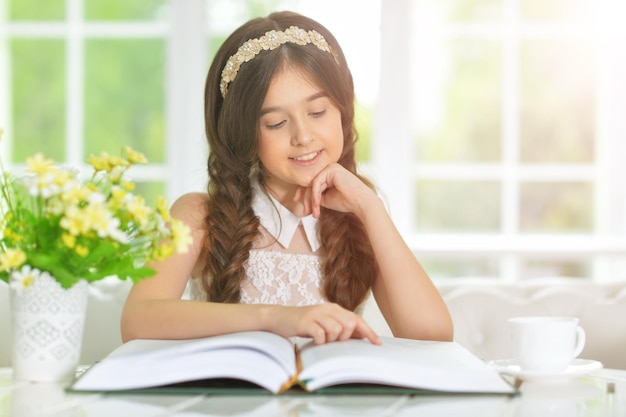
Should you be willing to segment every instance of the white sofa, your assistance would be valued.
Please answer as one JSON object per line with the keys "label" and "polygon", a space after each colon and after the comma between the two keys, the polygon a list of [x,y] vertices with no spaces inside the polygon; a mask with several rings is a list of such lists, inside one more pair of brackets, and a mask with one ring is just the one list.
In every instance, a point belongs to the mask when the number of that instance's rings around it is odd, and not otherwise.
{"label": "white sofa", "polygon": [[[587,334],[587,342],[581,358],[601,360],[606,367],[626,369],[626,285],[626,281],[607,283],[594,283],[586,281],[562,278],[548,278],[516,283],[507,283],[494,279],[463,278],[438,281],[436,283],[448,305],[455,325],[455,340],[483,359],[505,359],[512,355],[506,320],[510,317],[525,315],[566,315],[578,317]],[[105,281],[91,285],[81,363],[90,363],[99,360],[121,343],[119,323],[122,308],[130,283],[115,280]],[[10,311],[7,285],[0,281],[0,366],[10,366]],[[366,306],[363,314],[379,333],[389,335],[390,331],[372,299]]]}

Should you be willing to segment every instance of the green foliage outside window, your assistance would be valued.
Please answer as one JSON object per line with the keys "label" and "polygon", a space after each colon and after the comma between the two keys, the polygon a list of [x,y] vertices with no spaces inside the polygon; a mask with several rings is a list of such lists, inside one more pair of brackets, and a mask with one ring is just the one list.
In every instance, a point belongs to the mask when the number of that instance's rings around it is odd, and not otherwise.
{"label": "green foliage outside window", "polygon": [[165,68],[164,41],[160,40],[87,40],[85,50],[85,152],[96,154],[103,150],[116,154],[125,144],[144,153],[151,163],[160,163],[164,161],[165,149],[164,74]]}
{"label": "green foliage outside window", "polygon": [[358,140],[356,144],[356,157],[358,162],[368,162],[371,157],[371,141],[373,122],[373,109],[357,101],[355,108],[355,126],[358,133]]}
{"label": "green foliage outside window", "polygon": [[50,39],[17,39],[10,40],[11,68],[12,113],[13,119],[12,130],[9,134],[13,139],[13,160],[23,162],[26,157],[38,152],[44,152],[47,156],[62,162],[65,157],[66,116],[65,111],[66,102],[65,55],[65,44],[62,40]]}
{"label": "green foliage outside window", "polygon": [[63,20],[65,17],[65,6],[66,0],[8,0],[8,16],[9,20],[16,21],[24,20],[29,21],[46,21]]}
{"label": "green foliage outside window", "polygon": [[148,20],[160,17],[160,12],[164,6],[164,0],[84,0],[84,12],[86,20],[102,20],[106,21],[125,20]]}

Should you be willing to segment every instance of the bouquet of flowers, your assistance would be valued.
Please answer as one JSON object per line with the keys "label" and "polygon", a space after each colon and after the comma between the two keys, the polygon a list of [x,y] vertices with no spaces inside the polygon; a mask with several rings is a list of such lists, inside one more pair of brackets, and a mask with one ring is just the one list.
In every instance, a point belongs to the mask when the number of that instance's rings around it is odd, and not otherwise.
{"label": "bouquet of flowers", "polygon": [[54,161],[39,153],[27,159],[25,175],[19,177],[9,174],[0,165],[0,278],[15,288],[26,288],[44,274],[48,274],[65,288],[69,288],[82,279],[91,282],[110,276],[136,281],[154,274],[154,270],[145,266],[147,262],[163,259],[177,252],[186,252],[191,242],[189,228],[183,223],[170,217],[167,202],[160,196],[154,208],[148,206],[142,196],[133,193],[135,184],[123,176],[132,165],[147,162],[145,155],[125,146],[123,157],[115,157],[103,152],[100,156],[90,156],[86,161],[95,170],[89,178],[81,181],[77,170],[55,165]]}

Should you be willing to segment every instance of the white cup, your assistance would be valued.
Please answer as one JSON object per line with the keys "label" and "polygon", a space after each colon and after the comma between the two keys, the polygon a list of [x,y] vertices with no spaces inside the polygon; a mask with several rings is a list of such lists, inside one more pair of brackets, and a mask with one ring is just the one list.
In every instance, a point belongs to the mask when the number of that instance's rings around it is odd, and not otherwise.
{"label": "white cup", "polygon": [[513,344],[514,358],[521,370],[526,371],[552,373],[565,372],[571,361],[579,355],[585,346],[585,332],[579,325],[578,318],[571,317],[537,316],[539,317],[518,317],[509,319]]}

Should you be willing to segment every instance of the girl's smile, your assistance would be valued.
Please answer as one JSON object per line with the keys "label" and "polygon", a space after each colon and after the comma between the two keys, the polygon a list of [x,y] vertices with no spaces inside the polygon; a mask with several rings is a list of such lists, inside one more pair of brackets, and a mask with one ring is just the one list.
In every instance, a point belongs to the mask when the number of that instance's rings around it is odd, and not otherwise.
{"label": "girl's smile", "polygon": [[306,163],[314,163],[318,158],[321,154],[321,151],[315,151],[302,155],[303,156],[293,157],[292,159],[297,162],[305,164]]}

